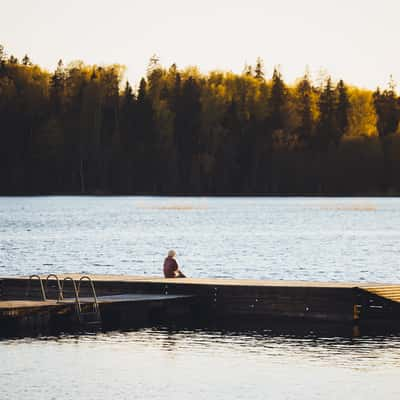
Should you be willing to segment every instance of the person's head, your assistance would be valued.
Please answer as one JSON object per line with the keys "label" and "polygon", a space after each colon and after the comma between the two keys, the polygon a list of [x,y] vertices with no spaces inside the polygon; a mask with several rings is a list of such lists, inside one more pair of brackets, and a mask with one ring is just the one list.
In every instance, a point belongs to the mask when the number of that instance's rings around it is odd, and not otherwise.
{"label": "person's head", "polygon": [[176,256],[176,252],[173,250],[169,250],[168,253],[168,257],[174,258]]}

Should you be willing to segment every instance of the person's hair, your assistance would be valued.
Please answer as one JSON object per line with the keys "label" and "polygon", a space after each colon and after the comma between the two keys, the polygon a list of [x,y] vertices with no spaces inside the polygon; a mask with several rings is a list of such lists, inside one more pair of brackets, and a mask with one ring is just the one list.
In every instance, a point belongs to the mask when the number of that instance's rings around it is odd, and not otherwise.
{"label": "person's hair", "polygon": [[175,257],[176,256],[176,252],[173,250],[169,250],[168,253],[168,257]]}

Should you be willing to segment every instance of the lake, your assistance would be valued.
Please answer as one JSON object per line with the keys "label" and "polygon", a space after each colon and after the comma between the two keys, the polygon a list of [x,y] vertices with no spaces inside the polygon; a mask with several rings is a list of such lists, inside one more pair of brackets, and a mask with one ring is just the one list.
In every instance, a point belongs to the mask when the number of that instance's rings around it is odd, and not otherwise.
{"label": "lake", "polygon": [[[72,272],[160,275],[163,259],[168,249],[174,248],[185,273],[194,277],[208,277],[340,281],[399,282],[400,198],[240,198],[120,197],[2,197],[0,201],[0,275]],[[22,339],[4,339],[0,341],[1,372],[0,377],[0,399],[133,399],[245,399],[375,399],[380,396],[386,399],[397,399],[400,394],[398,379],[400,372],[400,335],[396,333],[375,335],[358,335],[334,328],[310,328],[299,331],[293,327],[283,326],[250,330],[158,326],[128,331]]]}

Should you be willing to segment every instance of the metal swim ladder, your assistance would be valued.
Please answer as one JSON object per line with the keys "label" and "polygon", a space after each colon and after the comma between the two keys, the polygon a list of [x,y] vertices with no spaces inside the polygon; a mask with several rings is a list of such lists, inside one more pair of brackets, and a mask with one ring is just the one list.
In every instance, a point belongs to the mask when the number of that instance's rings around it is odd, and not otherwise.
{"label": "metal swim ladder", "polygon": [[58,294],[57,300],[58,302],[62,300],[63,300],[63,294],[62,289],[59,278],[58,277],[56,274],[50,274],[46,277],[45,286],[45,292],[48,298],[48,281],[50,278],[54,278],[56,279]]}
{"label": "metal swim ladder", "polygon": [[92,292],[93,299],[93,303],[91,303],[92,309],[92,311],[90,312],[81,313],[81,317],[83,316],[84,319],[86,319],[85,324],[94,324],[92,325],[101,324],[101,321],[102,323],[99,305],[95,289],[94,284],[92,280],[89,276],[83,276],[79,279],[78,286],[78,299],[79,297],[81,285],[84,280],[88,281]]}
{"label": "metal swim ladder", "polygon": [[25,297],[28,297],[30,293],[31,289],[31,283],[33,279],[37,279],[39,280],[41,296],[42,297],[42,301],[46,301],[47,299],[46,294],[41,277],[39,275],[35,274],[31,275],[29,277],[28,285],[25,293]]}
{"label": "metal swim ladder", "polygon": [[[25,294],[27,298],[31,292],[32,284],[32,280],[38,279],[40,287],[41,299],[43,301],[51,300],[48,299],[49,279],[53,277],[56,281],[57,287],[57,303],[64,303],[69,301],[64,298],[64,290],[66,282],[71,281],[72,283],[73,293],[75,301],[75,310],[77,318],[80,324],[85,325],[100,325],[102,321],[101,316],[100,309],[93,281],[89,276],[81,276],[78,282],[78,286],[73,278],[68,276],[63,278],[61,282],[56,274],[51,274],[47,275],[46,279],[42,279],[37,273],[29,276],[28,285]],[[88,281],[92,293],[93,301],[83,303],[80,294],[81,285],[83,281]],[[91,306],[91,311],[87,311],[85,310]],[[45,286],[42,281],[45,280]]]}
{"label": "metal swim ladder", "polygon": [[[61,284],[61,297],[65,302],[64,295],[64,286],[67,281],[71,281],[73,286],[73,290],[75,299],[75,308],[77,317],[80,324],[85,325],[100,325],[102,321],[97,297],[95,289],[93,282],[89,276],[83,276],[79,279],[77,287],[75,280],[71,277],[65,277]],[[84,305],[93,307],[91,311],[85,311],[80,296],[81,283],[85,280],[89,281],[90,286],[92,293],[93,299],[93,303],[87,303]]]}

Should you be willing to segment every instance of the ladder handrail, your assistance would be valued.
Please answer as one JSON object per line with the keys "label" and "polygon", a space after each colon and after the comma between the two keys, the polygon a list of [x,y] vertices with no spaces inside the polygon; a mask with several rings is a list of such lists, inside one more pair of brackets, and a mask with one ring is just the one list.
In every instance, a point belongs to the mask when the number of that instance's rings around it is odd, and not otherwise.
{"label": "ladder handrail", "polygon": [[63,296],[62,289],[59,278],[58,277],[56,274],[50,273],[46,278],[45,285],[45,289],[47,293],[48,286],[48,282],[49,278],[53,277],[56,279],[58,288],[58,301],[63,300]]}
{"label": "ladder handrail", "polygon": [[89,283],[92,290],[92,292],[94,300],[94,309],[98,314],[99,312],[99,308],[98,301],[94,285],[92,280],[89,276],[85,275],[86,276],[83,276],[79,279],[77,292],[79,297],[79,295],[82,281],[87,280]]}
{"label": "ladder handrail", "polygon": [[30,293],[31,285],[31,281],[35,278],[37,278],[39,281],[40,285],[40,289],[42,297],[42,300],[45,301],[47,300],[46,295],[41,277],[37,274],[34,274],[29,276],[28,286],[26,290],[25,295],[27,298]]}
{"label": "ladder handrail", "polygon": [[81,307],[80,300],[79,302],[79,297],[75,281],[72,277],[67,277],[64,277],[62,282],[61,285],[61,293],[64,299],[63,290],[64,292],[64,285],[66,281],[71,281],[73,286],[74,294],[75,298],[76,310],[79,318],[80,320]]}
{"label": "ladder handrail", "polygon": [[92,305],[93,310],[97,317],[97,322],[101,322],[101,317],[100,310],[96,293],[93,282],[89,276],[82,276],[78,282],[78,286],[76,285],[76,281],[71,277],[66,276],[63,280],[61,286],[61,294],[64,295],[64,290],[65,282],[70,281],[72,282],[74,292],[76,313],[78,317],[79,322],[82,323],[86,314],[85,312],[82,312],[82,305],[79,293],[81,288],[81,284],[84,280],[88,280],[90,284],[92,290],[94,301]]}

